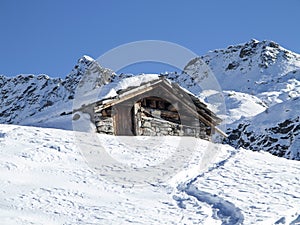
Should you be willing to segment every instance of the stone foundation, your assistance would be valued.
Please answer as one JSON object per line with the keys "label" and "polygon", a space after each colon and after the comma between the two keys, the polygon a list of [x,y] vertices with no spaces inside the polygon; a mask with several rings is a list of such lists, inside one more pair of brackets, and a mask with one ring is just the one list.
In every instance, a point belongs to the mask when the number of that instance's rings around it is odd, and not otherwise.
{"label": "stone foundation", "polygon": [[99,117],[95,122],[97,128],[97,132],[100,133],[108,134],[113,135],[114,133],[113,122],[113,118],[109,117]]}

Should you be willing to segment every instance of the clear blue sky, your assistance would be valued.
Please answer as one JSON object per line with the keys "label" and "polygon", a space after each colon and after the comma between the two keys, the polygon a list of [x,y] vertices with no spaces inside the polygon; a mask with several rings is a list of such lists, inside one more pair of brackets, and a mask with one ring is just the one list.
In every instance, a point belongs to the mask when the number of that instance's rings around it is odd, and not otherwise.
{"label": "clear blue sky", "polygon": [[110,49],[132,41],[155,39],[174,42],[190,49],[199,55],[203,55],[209,50],[227,47],[228,45],[246,42],[252,38],[273,40],[283,46],[296,52],[300,53],[300,0],[294,0],[206,0],[189,0],[185,1],[167,0],[84,0],[0,0],[0,73],[10,77],[23,73],[39,74],[43,73],[55,77],[63,77],[71,71],[78,58],[85,54],[96,58]]}

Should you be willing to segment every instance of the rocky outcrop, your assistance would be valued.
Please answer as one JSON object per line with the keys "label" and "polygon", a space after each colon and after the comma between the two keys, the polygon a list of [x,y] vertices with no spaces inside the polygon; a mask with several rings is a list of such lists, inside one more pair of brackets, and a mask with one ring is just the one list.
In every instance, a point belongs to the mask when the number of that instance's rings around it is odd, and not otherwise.
{"label": "rocky outcrop", "polygon": [[[51,78],[46,75],[21,75],[11,78],[0,76],[0,100],[1,104],[0,111],[0,123],[17,124],[26,124],[30,125],[35,117],[44,113],[48,116],[58,117],[68,115],[72,110],[72,101],[74,98],[78,85],[84,85],[88,76],[83,76],[88,69],[93,68],[95,73],[97,75],[101,78],[94,83],[94,85],[100,85],[104,82],[102,74],[106,70],[99,65],[96,61],[87,56],[83,56],[78,62],[69,75],[67,75],[65,79],[57,78]],[[98,73],[95,72],[98,68]]]}
{"label": "rocky outcrop", "polygon": [[238,122],[236,128],[232,128],[228,129],[228,139],[225,141],[236,148],[240,147],[251,150],[258,151],[263,150],[277,156],[295,160],[300,160],[300,113],[299,108],[300,102],[300,98],[297,98],[290,101],[280,104],[275,107],[271,107],[269,110],[258,115],[251,120]]}

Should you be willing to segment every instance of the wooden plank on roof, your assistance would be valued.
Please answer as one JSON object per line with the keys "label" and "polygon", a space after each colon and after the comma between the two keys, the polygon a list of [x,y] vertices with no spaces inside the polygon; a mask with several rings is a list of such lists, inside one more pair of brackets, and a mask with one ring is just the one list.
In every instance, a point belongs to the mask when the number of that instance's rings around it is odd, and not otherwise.
{"label": "wooden plank on roof", "polygon": [[161,80],[158,80],[158,82],[151,85],[148,84],[148,83],[142,86],[138,87],[120,95],[119,96],[117,99],[103,105],[100,110],[101,110],[108,107],[115,105],[130,99],[136,96],[144,93],[154,89],[158,83],[161,83]]}

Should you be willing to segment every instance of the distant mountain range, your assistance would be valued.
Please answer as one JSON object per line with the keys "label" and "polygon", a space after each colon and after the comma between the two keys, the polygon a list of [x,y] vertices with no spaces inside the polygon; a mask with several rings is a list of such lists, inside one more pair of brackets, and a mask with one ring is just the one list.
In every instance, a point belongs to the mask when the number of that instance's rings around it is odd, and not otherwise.
{"label": "distant mountain range", "polygon": [[[192,73],[200,59],[207,63],[216,77],[222,90],[227,111],[222,113],[212,100],[215,96],[216,92],[204,91],[197,87],[193,80],[184,73],[167,73],[163,75],[176,82],[202,99],[224,119],[229,137],[226,142],[237,148],[241,147],[253,150],[264,150],[276,155],[300,161],[300,55],[285,49],[273,41],[262,41],[252,40],[246,43],[227,47],[227,48],[214,50],[188,63],[185,70]],[[80,84],[88,87],[87,92],[108,83],[134,75],[126,74],[116,74],[112,71],[102,67],[93,59],[84,55],[65,79],[51,78],[45,75],[19,75],[13,78],[0,75],[0,123],[59,128],[64,129],[72,129],[72,108],[76,89]],[[93,79],[82,79],[87,69],[92,67],[94,70]]]}

